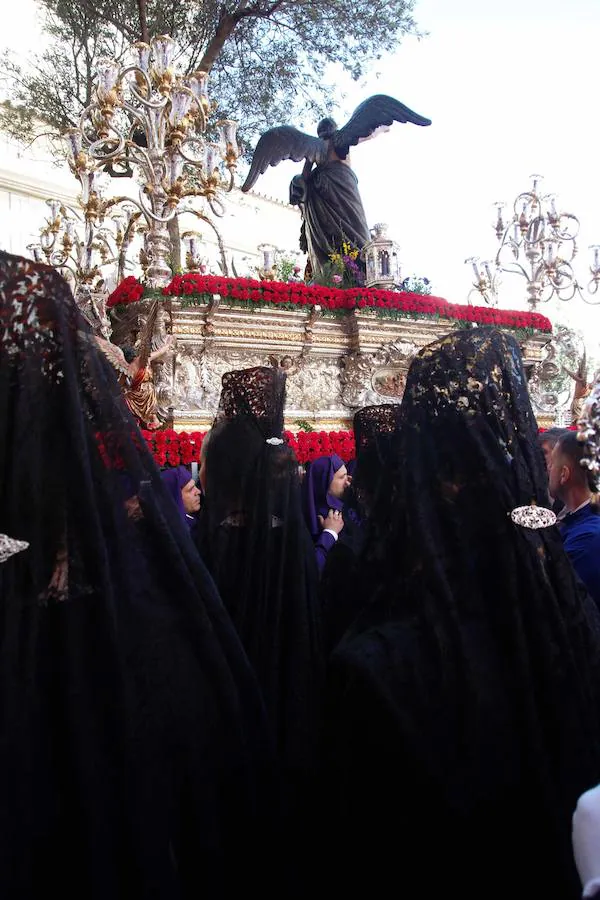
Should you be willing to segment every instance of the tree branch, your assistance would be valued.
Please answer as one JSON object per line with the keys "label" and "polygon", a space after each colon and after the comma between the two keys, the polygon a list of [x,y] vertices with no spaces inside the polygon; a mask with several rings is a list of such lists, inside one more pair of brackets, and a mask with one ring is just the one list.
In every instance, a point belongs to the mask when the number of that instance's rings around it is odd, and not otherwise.
{"label": "tree branch", "polygon": [[140,40],[146,43],[149,43],[150,38],[149,34],[147,16],[147,0],[137,0],[140,30]]}
{"label": "tree branch", "polygon": [[235,12],[229,13],[224,11],[221,16],[214,35],[206,49],[199,64],[200,70],[209,72],[228,39],[240,22],[249,18],[270,18],[287,0],[277,0],[266,10],[262,10],[258,4],[248,6],[247,0],[242,0]]}
{"label": "tree branch", "polygon": [[79,6],[86,12],[96,21],[105,21],[112,25],[120,32],[127,35],[128,39],[133,42],[139,39],[139,35],[136,30],[129,26],[125,20],[120,20],[111,15],[104,9],[98,10],[95,0],[78,0]]}

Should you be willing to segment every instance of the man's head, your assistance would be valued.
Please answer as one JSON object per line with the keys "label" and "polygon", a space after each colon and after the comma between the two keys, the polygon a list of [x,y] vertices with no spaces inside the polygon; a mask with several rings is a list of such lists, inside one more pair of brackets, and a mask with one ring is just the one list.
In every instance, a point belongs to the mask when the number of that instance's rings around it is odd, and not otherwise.
{"label": "man's head", "polygon": [[201,503],[201,493],[192,478],[181,488],[181,493],[184,509],[186,514],[191,515],[199,511]]}
{"label": "man's head", "polygon": [[568,431],[558,438],[552,451],[549,468],[549,490],[552,497],[561,499],[572,510],[591,497],[592,492],[595,488],[588,470],[581,465],[584,454],[584,445],[578,440],[576,432]]}
{"label": "man's head", "polygon": [[346,490],[352,482],[351,476],[349,476],[346,466],[342,465],[334,474],[327,492],[337,499],[342,499]]}
{"label": "man's head", "polygon": [[539,434],[539,442],[545,458],[547,468],[549,469],[553,450],[556,444],[561,437],[569,433],[568,429],[556,427],[553,427]]}

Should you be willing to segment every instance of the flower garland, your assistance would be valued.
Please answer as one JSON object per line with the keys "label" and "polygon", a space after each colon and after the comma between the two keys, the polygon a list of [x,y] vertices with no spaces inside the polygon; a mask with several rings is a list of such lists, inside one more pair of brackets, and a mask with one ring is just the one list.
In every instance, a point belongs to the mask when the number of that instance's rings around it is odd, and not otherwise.
{"label": "flower garland", "polygon": [[[181,465],[188,466],[193,462],[199,462],[202,444],[207,432],[178,432],[166,429],[158,431],[142,431],[143,436],[159,468],[174,467]],[[301,465],[323,456],[335,454],[347,462],[355,458],[355,445],[353,431],[299,431],[295,433],[284,431],[284,437]],[[538,428],[540,434],[548,429]],[[569,430],[576,430],[576,426],[569,426]]]}
{"label": "flower garland", "polygon": [[[142,431],[143,436],[159,468],[174,467],[181,465],[188,466],[193,462],[199,462],[202,445],[206,432],[177,432],[167,429],[159,431]],[[305,463],[324,455],[336,454],[346,461],[354,458],[355,453],[354,436],[352,431],[325,432],[299,432],[295,434],[286,430],[284,437],[296,456],[299,463]]]}
{"label": "flower garland", "polygon": [[127,276],[110,295],[107,301],[107,309],[120,305],[128,305],[131,303],[139,302],[142,298],[145,290],[144,286],[138,279],[133,276]]}
{"label": "flower garland", "polygon": [[[368,289],[360,286],[346,289],[306,284],[300,281],[280,282],[209,275],[198,273],[189,273],[182,275],[176,275],[161,292],[165,297],[181,297],[190,304],[207,302],[216,293],[228,303],[248,308],[273,304],[285,309],[319,305],[324,310],[336,313],[347,310],[370,309],[379,315],[394,317],[414,316],[429,316],[446,319],[545,332],[552,332],[550,320],[541,314],[455,304],[434,296],[415,293]],[[153,296],[140,281],[131,276],[122,282],[108,298],[107,308],[138,302],[144,295]]]}

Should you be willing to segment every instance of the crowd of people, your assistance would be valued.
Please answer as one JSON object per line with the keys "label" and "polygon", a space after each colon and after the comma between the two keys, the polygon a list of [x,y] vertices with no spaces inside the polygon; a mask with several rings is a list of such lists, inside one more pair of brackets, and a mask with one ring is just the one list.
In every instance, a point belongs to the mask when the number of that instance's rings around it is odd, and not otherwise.
{"label": "crowd of people", "polygon": [[216,420],[202,447],[198,485],[185,467],[158,472],[116,380],[62,279],[52,268],[0,253],[0,894],[8,900],[36,900],[54,889],[66,900],[179,900],[232,897],[241,890],[284,899],[324,894],[480,898],[575,898],[600,894],[600,517],[577,436],[557,428],[539,435],[518,345],[512,336],[488,327],[458,330],[424,348],[413,361],[401,404],[364,408],[355,415],[356,459],[347,464],[336,456],[317,459],[301,471],[283,436],[286,373],[262,367],[226,373]]}

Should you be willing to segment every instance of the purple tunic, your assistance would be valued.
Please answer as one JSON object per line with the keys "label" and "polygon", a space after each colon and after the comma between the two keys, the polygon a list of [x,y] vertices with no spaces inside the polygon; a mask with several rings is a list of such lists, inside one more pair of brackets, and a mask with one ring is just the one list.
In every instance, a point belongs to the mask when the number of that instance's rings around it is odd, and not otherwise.
{"label": "purple tunic", "polygon": [[346,464],[338,455],[333,455],[316,458],[310,465],[302,483],[303,507],[306,522],[314,542],[318,568],[321,573],[328,553],[337,540],[328,532],[323,532],[318,516],[326,517],[330,509],[342,511],[343,507],[343,501],[329,494],[329,488],[336,472]]}

